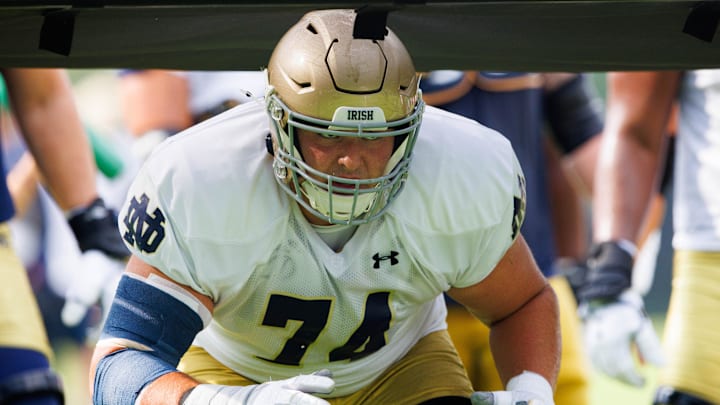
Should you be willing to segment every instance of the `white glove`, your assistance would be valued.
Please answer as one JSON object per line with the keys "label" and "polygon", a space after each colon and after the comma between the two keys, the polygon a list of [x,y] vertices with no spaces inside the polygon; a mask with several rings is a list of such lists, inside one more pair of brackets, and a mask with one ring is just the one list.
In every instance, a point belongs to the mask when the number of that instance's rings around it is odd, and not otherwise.
{"label": "white glove", "polygon": [[638,293],[630,290],[621,294],[617,301],[601,305],[596,303],[582,304],[579,311],[583,320],[583,332],[584,342],[594,366],[600,371],[622,382],[636,386],[642,386],[645,382],[645,378],[639,374],[632,348],[636,347],[641,361],[658,366],[664,364],[664,358],[660,341],[645,311],[642,299]]}
{"label": "white glove", "polygon": [[473,393],[471,397],[472,405],[554,405],[553,392],[552,388],[547,380],[543,377],[533,372],[526,371],[514,377],[508,382],[506,391],[483,392],[483,391]]}
{"label": "white glove", "polygon": [[262,384],[247,386],[230,386],[206,384],[201,384],[195,387],[186,398],[182,401],[182,405],[329,405],[329,402],[314,396],[309,393],[329,393],[334,389],[335,383],[331,377],[331,373],[327,370],[322,370],[309,375],[301,375],[285,380],[267,382]]}
{"label": "white glove", "polygon": [[85,316],[89,308],[96,304],[104,293],[106,289],[114,287],[118,278],[124,270],[125,262],[108,256],[99,250],[92,249],[83,253],[80,259],[81,271],[76,272],[65,296],[65,303],[62,309],[61,318],[64,324],[69,327],[77,325]]}

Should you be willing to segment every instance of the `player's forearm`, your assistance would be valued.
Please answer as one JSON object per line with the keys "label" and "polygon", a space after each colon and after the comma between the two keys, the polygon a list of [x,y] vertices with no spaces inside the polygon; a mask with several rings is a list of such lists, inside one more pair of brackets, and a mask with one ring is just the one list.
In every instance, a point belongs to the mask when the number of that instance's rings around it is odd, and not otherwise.
{"label": "player's forearm", "polygon": [[137,405],[177,404],[179,404],[184,394],[192,388],[199,384],[198,382],[186,374],[179,372],[174,372],[161,376],[142,390],[138,398]]}
{"label": "player's forearm", "polygon": [[21,92],[22,96],[12,93],[13,100],[20,98],[21,102],[15,104],[18,120],[26,141],[51,192],[61,208],[67,210],[89,204],[97,195],[95,180],[95,168],[91,149],[78,115],[69,82],[64,72],[56,70],[24,70],[15,74],[13,78],[20,77],[19,84],[13,88],[14,92]]}
{"label": "player's forearm", "polygon": [[90,387],[94,405],[143,405],[166,404],[179,404],[183,394],[199,383],[191,377],[176,370],[174,366],[156,357],[152,351],[141,350],[118,346],[101,340],[96,347],[90,366]]}
{"label": "player's forearm", "polygon": [[677,72],[621,72],[608,74],[608,104],[605,129],[595,179],[595,191],[593,205],[594,217],[593,221],[594,239],[600,241],[623,239],[635,241],[638,237],[653,194],[666,141],[666,134],[668,122],[681,75]]}
{"label": "player's forearm", "polygon": [[[114,405],[146,405],[169,404],[180,404],[184,394],[200,383],[186,374],[177,371],[165,374],[148,382],[140,392],[136,400],[128,395],[115,395],[102,392],[93,392],[96,390],[114,390],[113,385],[107,382],[103,383],[99,383],[95,381],[95,373],[93,372],[91,376],[91,384],[94,403],[102,404],[111,403]],[[123,381],[119,381],[124,384],[138,385],[142,383],[141,379],[129,377]],[[134,365],[127,362],[125,365],[116,365],[115,367],[125,368],[128,373],[132,374],[133,372],[141,374],[139,370],[133,371]],[[108,398],[113,398],[109,402]]]}
{"label": "player's forearm", "polygon": [[586,234],[581,197],[573,185],[570,177],[562,167],[559,150],[545,141],[545,152],[547,159],[548,189],[550,194],[553,225],[553,237],[556,243],[558,257],[575,259],[579,261],[586,253],[587,249],[585,240],[582,236]]}
{"label": "player's forearm", "polygon": [[594,181],[600,148],[602,141],[602,136],[598,134],[567,155],[563,159],[563,164],[566,175],[570,177],[579,194],[585,197],[592,197],[594,194]]}
{"label": "player's forearm", "polygon": [[[64,210],[68,210],[89,204],[97,195],[95,176],[96,172],[90,146],[83,130],[79,123],[66,127],[62,125],[51,125],[55,128],[52,134],[40,134],[29,142],[47,185],[58,204]],[[68,105],[58,107],[57,111],[47,114],[57,117],[48,122],[61,122],[63,116],[66,121],[73,110]]]}
{"label": "player's forearm", "polygon": [[626,136],[619,136],[613,140],[605,140],[604,150],[601,154],[595,182],[595,192],[593,200],[593,220],[594,240],[600,241],[624,239],[634,242],[638,236],[654,190],[654,181],[659,165],[659,154],[654,150],[648,149],[643,145]]}
{"label": "player's forearm", "polygon": [[[128,263],[127,273],[122,277],[116,289],[115,298],[106,319],[101,338],[96,345],[91,368],[94,374],[92,378],[94,390],[93,399],[95,405],[135,405],[139,395],[143,396],[142,403],[177,403],[181,395],[194,384],[191,378],[178,373],[177,367],[182,357],[187,351],[196,335],[210,322],[211,312],[202,302],[186,289],[171,284],[171,280],[159,276],[155,268],[133,256]],[[209,301],[209,297],[202,298]]]}
{"label": "player's forearm", "polygon": [[511,316],[492,325],[490,337],[491,348],[499,374],[504,384],[511,378],[525,371],[532,371],[546,378],[551,385],[555,386],[559,367],[560,355],[559,318],[556,295],[550,286],[546,285],[544,289]]}

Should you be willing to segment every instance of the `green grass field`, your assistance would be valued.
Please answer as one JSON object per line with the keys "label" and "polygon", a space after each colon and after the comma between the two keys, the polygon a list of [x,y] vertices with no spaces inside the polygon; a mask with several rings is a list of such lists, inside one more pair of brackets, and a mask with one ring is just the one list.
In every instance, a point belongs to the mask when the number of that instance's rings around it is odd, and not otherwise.
{"label": "green grass field", "polygon": [[641,388],[632,387],[618,382],[598,373],[593,373],[591,389],[591,405],[648,405],[652,404],[655,386],[656,376],[656,370],[646,366],[643,371],[647,379],[646,385]]}

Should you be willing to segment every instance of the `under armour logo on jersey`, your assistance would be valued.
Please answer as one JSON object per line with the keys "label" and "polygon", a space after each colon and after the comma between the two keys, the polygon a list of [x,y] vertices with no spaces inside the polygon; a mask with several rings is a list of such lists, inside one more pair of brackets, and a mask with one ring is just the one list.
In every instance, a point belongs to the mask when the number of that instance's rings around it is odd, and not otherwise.
{"label": "under armour logo on jersey", "polygon": [[154,253],[165,236],[165,231],[164,227],[165,219],[164,215],[159,208],[155,208],[151,215],[148,211],[149,198],[143,193],[138,201],[134,196],[131,201],[125,217],[123,221],[127,229],[123,236],[124,240],[128,243],[135,246],[141,251],[147,253]]}
{"label": "under armour logo on jersey", "polygon": [[380,255],[379,253],[375,253],[372,258],[373,258],[375,262],[373,266],[373,268],[378,269],[380,268],[380,263],[381,261],[390,260],[390,265],[395,265],[399,263],[399,261],[397,257],[400,253],[396,251],[391,251],[389,255],[385,255],[381,256]]}

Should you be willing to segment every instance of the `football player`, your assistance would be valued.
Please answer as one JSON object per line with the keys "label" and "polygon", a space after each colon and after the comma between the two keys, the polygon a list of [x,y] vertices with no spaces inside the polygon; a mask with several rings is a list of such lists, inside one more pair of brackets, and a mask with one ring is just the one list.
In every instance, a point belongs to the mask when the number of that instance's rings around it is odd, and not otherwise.
{"label": "football player", "polygon": [[[556,296],[537,266],[520,232],[525,210],[525,179],[509,142],[499,133],[460,116],[424,106],[412,58],[393,31],[352,10],[324,10],[307,13],[277,44],[268,64],[268,88],[265,99],[245,103],[178,134],[161,143],[146,160],[129,191],[120,216],[120,232],[133,253],[93,357],[94,404],[379,404],[553,404],[553,389],[559,364],[559,328]],[[445,291],[491,328],[491,342],[504,388],[493,392],[475,392],[446,331]]]}
{"label": "football player", "polygon": [[264,95],[266,77],[263,71],[180,71],[158,70],[123,70],[118,73],[123,122],[133,138],[132,151],[133,157],[142,162],[158,144],[176,133],[228,109]]}
{"label": "football player", "polygon": [[[662,366],[658,378],[660,385],[654,401],[655,405],[707,405],[720,403],[720,390],[716,377],[720,369],[720,353],[717,349],[720,327],[716,308],[720,303],[720,196],[716,186],[720,173],[717,156],[720,150],[718,98],[720,94],[720,70],[699,70],[683,72],[617,72],[608,75],[608,93],[607,128],[598,169],[602,176],[596,177],[593,217],[595,245],[591,251],[587,281],[579,291],[591,358],[601,371],[626,383],[638,386],[646,382],[638,367],[637,352],[645,363]],[[664,151],[666,147],[668,121],[672,118],[675,105],[679,106],[673,157],[673,285],[665,327],[665,353],[644,309],[642,297],[633,281],[633,262],[637,243],[651,197],[655,195]]]}

